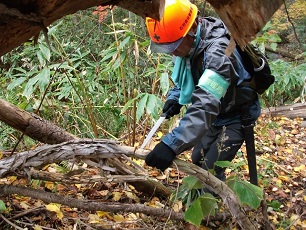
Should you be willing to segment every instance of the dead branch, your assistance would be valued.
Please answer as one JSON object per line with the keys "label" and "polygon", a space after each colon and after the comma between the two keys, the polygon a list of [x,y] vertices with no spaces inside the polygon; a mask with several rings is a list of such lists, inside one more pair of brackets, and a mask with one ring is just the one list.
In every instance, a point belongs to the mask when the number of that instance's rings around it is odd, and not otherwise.
{"label": "dead branch", "polygon": [[284,116],[290,118],[306,118],[306,103],[294,103],[296,104],[287,105],[276,107],[270,107],[267,109],[263,109],[262,112],[265,113],[270,114],[273,116]]}
{"label": "dead branch", "polygon": [[83,200],[72,198],[65,196],[61,196],[54,193],[38,190],[26,187],[17,186],[9,185],[0,185],[0,194],[5,195],[17,194],[20,195],[30,197],[41,200],[46,203],[57,203],[71,207],[77,208],[82,210],[93,211],[98,211],[103,210],[103,211],[116,213],[121,212],[144,213],[144,214],[156,216],[161,217],[169,217],[175,220],[184,220],[183,213],[177,213],[171,210],[167,210],[160,208],[155,208],[151,207],[141,204],[128,204],[104,202],[99,202],[82,199]]}
{"label": "dead branch", "polygon": [[63,184],[92,184],[100,182],[107,183],[111,182],[118,183],[127,183],[143,181],[148,179],[148,177],[143,175],[107,175],[103,176],[99,175],[77,175],[69,176],[66,174],[58,173],[54,173],[36,170],[35,169],[31,168],[28,174],[32,179],[37,179],[46,181],[59,182]]}
{"label": "dead branch", "polygon": [[298,54],[294,54],[291,52],[278,48],[277,48],[274,50],[271,48],[267,46],[265,46],[265,50],[271,53],[279,54],[280,55],[284,57],[289,58],[293,60],[304,60],[304,57],[302,56],[298,57],[300,56]]}
{"label": "dead branch", "polygon": [[[30,151],[22,152],[8,158],[0,160],[0,177],[10,172],[18,171],[31,167],[40,167],[49,163],[57,162],[70,159],[88,159],[95,160],[120,157],[121,154],[125,154],[126,156],[133,157],[140,159],[144,159],[148,152],[145,150],[141,150],[135,151],[134,148],[126,146],[119,146],[115,141],[92,139],[83,139],[79,140],[75,140],[55,145],[47,145],[39,147],[37,149]],[[255,227],[249,220],[235,195],[224,182],[219,180],[207,171],[191,163],[176,159],[175,162],[180,170],[190,175],[193,175],[203,182],[203,184],[213,192],[220,196],[232,215],[243,229],[255,229]],[[31,193],[27,194],[32,198]]]}

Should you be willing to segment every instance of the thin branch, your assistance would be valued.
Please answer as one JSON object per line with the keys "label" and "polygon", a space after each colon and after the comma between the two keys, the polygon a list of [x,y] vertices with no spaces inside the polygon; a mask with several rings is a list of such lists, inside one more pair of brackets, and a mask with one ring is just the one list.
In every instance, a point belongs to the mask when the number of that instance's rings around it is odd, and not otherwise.
{"label": "thin branch", "polygon": [[16,186],[10,185],[0,185],[0,194],[4,195],[8,195],[15,194],[34,198],[35,199],[39,199],[46,203],[57,203],[76,208],[83,210],[92,211],[103,211],[116,213],[121,212],[125,212],[142,213],[146,214],[160,217],[169,216],[174,220],[179,220],[183,221],[184,219],[183,213],[177,213],[172,211],[159,208],[154,208],[141,204],[130,204],[114,203],[108,202],[110,203],[92,201],[84,199],[80,200],[81,199],[70,198],[67,196],[61,196],[54,193],[38,190],[27,187]]}
{"label": "thin branch", "polygon": [[301,43],[297,35],[296,30],[294,24],[291,19],[289,15],[289,14],[285,0],[283,0],[284,5],[287,16],[287,18],[293,29],[295,37],[299,44],[301,44]]}
{"label": "thin branch", "polygon": [[6,218],[1,214],[0,213],[0,217],[6,222],[13,227],[18,230],[23,230],[25,229],[18,226]]}

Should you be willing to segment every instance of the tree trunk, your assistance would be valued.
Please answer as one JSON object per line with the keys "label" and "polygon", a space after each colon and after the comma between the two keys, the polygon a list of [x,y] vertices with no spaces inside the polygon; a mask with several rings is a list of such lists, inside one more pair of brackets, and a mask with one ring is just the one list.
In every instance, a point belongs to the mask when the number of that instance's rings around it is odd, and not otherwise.
{"label": "tree trunk", "polygon": [[35,114],[22,110],[15,106],[1,99],[0,100],[0,120],[4,122],[13,128],[20,131],[26,135],[30,137],[43,143],[51,144],[55,144],[75,139],[76,138],[72,134],[68,133],[59,127],[52,123],[43,119]]}
{"label": "tree trunk", "polygon": [[[165,0],[97,0],[50,0],[46,1],[32,0],[15,1],[1,1],[0,6],[0,30],[2,33],[0,39],[0,56],[12,50],[33,37],[37,38],[41,31],[47,36],[47,28],[50,24],[63,17],[81,10],[100,5],[104,6],[108,5],[113,6],[118,6],[128,10],[144,18],[147,17],[158,19],[163,15]],[[270,19],[275,12],[282,4],[284,0],[247,0],[208,0],[228,28],[236,42],[242,47],[248,42],[252,41],[256,35]]]}
{"label": "tree trunk", "polygon": [[232,36],[240,47],[244,47],[247,43],[253,40],[258,32],[262,29],[279,7],[283,4],[283,0],[223,0],[207,0],[214,8],[217,13],[223,21],[230,31]]}
{"label": "tree trunk", "polygon": [[306,119],[306,103],[295,103],[297,104],[288,105],[277,107],[271,107],[267,109],[263,109],[264,114],[265,113],[269,113],[273,116],[284,116],[290,118],[301,118]]}
{"label": "tree trunk", "polygon": [[116,5],[126,9],[144,18],[147,16],[158,19],[160,18],[160,14],[163,12],[164,0],[152,0],[150,1],[136,0],[131,1],[129,0],[51,0],[47,1],[33,0],[24,0],[20,1],[1,1],[0,6],[0,30],[2,33],[0,37],[0,56],[12,50],[28,40],[32,37],[38,37],[41,30],[47,35],[47,27],[55,21],[67,15],[72,14],[80,10],[88,9],[88,8],[100,5],[104,6],[108,5],[112,6]]}

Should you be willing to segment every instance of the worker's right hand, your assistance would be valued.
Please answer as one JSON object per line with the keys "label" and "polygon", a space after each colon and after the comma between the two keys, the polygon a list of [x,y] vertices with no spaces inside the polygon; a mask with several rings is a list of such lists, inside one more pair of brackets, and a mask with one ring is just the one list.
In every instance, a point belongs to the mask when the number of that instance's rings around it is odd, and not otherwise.
{"label": "worker's right hand", "polygon": [[146,157],[145,161],[147,165],[158,168],[159,169],[163,171],[171,165],[176,156],[176,153],[167,145],[161,141],[155,147]]}
{"label": "worker's right hand", "polygon": [[168,99],[165,103],[162,111],[165,115],[166,113],[166,118],[168,119],[174,116],[175,115],[179,114],[180,110],[182,106],[177,100],[172,99]]}

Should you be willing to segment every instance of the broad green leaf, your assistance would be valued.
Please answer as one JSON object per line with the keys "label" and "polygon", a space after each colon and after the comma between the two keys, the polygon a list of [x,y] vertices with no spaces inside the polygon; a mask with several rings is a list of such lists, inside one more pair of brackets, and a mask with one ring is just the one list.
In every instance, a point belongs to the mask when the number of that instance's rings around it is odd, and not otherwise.
{"label": "broad green leaf", "polygon": [[232,189],[237,196],[241,203],[248,205],[253,208],[256,209],[259,207],[260,203],[263,198],[263,189],[248,182],[239,180],[238,179],[233,177],[234,178],[231,178],[226,182],[228,186]]}
{"label": "broad green leaf", "polygon": [[51,54],[49,48],[43,45],[44,44],[39,44],[39,47],[44,57],[47,61],[50,61]]}
{"label": "broad green leaf", "polygon": [[144,113],[146,105],[148,98],[148,94],[144,94],[143,96],[138,103],[136,114],[137,121],[139,121],[139,120]]}
{"label": "broad green leaf", "polygon": [[151,115],[153,117],[157,117],[158,113],[158,108],[160,108],[159,104],[159,100],[160,100],[158,96],[151,94],[149,94],[148,101],[147,100],[146,110],[147,114]]}
{"label": "broad green leaf", "polygon": [[277,45],[277,43],[271,43],[270,46],[273,51],[276,51]]}
{"label": "broad green leaf", "polygon": [[6,210],[6,205],[5,204],[1,199],[0,202],[0,212],[2,212]]}
{"label": "broad green leaf", "polygon": [[119,48],[122,49],[129,41],[131,37],[129,36],[125,38],[120,44]]}
{"label": "broad green leaf", "polygon": [[166,95],[169,90],[169,77],[167,72],[165,72],[161,74],[160,80],[160,84],[162,92],[162,95]]}
{"label": "broad green leaf", "polygon": [[42,92],[43,91],[44,91],[47,85],[49,84],[50,80],[50,69],[48,67],[44,67],[42,71],[38,74],[39,79],[38,84]]}
{"label": "broad green leaf", "polygon": [[200,197],[192,203],[185,213],[184,219],[188,222],[189,222],[199,227],[204,217],[211,216],[215,215],[215,210],[217,206],[217,200],[209,193],[205,193],[204,195]]}
{"label": "broad green leaf", "polygon": [[107,50],[102,53],[103,57],[104,58],[100,61],[102,62],[108,59],[113,57],[114,55],[118,53],[118,51],[114,48],[110,49]]}
{"label": "broad green leaf", "polygon": [[217,200],[213,195],[209,193],[205,193],[203,196],[199,197],[200,202],[201,206],[201,210],[202,210],[203,217],[214,216],[215,214],[215,210],[217,207]]}
{"label": "broad green leaf", "polygon": [[39,75],[38,75],[34,77],[29,80],[25,87],[24,92],[23,90],[23,94],[28,100],[32,94],[33,93],[35,88],[34,87],[37,82],[39,79]]}
{"label": "broad green leaf", "polygon": [[201,203],[199,199],[195,200],[185,213],[184,216],[185,221],[189,222],[199,227],[203,218],[203,216],[201,208]]}
{"label": "broad green leaf", "polygon": [[190,191],[190,189],[186,188],[182,188],[180,189],[179,187],[179,191],[176,193],[177,194],[172,197],[175,199],[182,199],[182,200],[187,196]]}
{"label": "broad green leaf", "polygon": [[204,187],[202,182],[199,180],[194,176],[188,176],[183,179],[183,183],[186,184],[189,189],[200,189]]}
{"label": "broad green leaf", "polygon": [[127,110],[129,109],[132,104],[133,106],[134,101],[138,98],[134,98],[130,100],[129,100],[124,106],[121,111],[122,114]]}
{"label": "broad green leaf", "polygon": [[36,54],[38,58],[40,65],[43,66],[46,64],[45,57],[44,59],[43,55],[41,51],[38,51]]}
{"label": "broad green leaf", "polygon": [[229,161],[216,161],[214,164],[217,166],[224,168],[230,167],[233,166],[233,163]]}
{"label": "broad green leaf", "polygon": [[7,88],[8,90],[12,90],[16,87],[21,86],[23,82],[28,78],[25,77],[20,77],[10,83]]}
{"label": "broad green leaf", "polygon": [[268,200],[267,202],[268,206],[273,208],[274,210],[279,211],[280,206],[281,208],[281,203],[279,201],[275,200],[274,200],[270,202]]}

